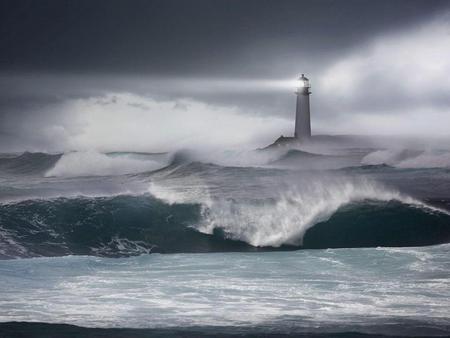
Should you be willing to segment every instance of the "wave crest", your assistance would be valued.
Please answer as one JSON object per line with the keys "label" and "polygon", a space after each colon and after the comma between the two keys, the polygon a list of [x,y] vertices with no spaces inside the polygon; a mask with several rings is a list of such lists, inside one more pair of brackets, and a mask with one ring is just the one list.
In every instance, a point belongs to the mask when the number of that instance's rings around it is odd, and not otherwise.
{"label": "wave crest", "polygon": [[352,180],[344,178],[334,178],[311,181],[301,187],[293,188],[281,194],[280,198],[260,201],[253,201],[245,203],[237,202],[233,199],[223,200],[216,200],[210,205],[203,208],[203,221],[197,229],[203,233],[212,234],[217,229],[223,231],[228,238],[244,241],[254,246],[269,246],[278,247],[282,245],[302,245],[303,236],[308,229],[320,222],[327,220],[341,207],[351,203],[365,200],[386,201],[396,200],[407,204],[424,206],[424,204],[418,201],[394,191],[390,191],[367,179]]}
{"label": "wave crest", "polygon": [[75,152],[64,154],[56,163],[53,168],[47,171],[45,175],[47,177],[55,176],[60,177],[95,176],[103,176],[136,173],[155,170],[164,167],[167,163],[165,158],[148,156],[140,158],[126,155],[122,156],[113,156],[92,151]]}
{"label": "wave crest", "polygon": [[303,238],[307,230],[319,223],[327,220],[345,206],[359,202],[372,201],[380,202],[397,201],[403,204],[428,210],[439,210],[406,195],[402,194],[395,190],[388,189],[379,183],[364,177],[327,176],[325,177],[311,177],[291,184],[286,190],[278,192],[272,191],[270,196],[251,197],[231,196],[226,198],[214,196],[212,191],[198,179],[191,182],[192,186],[185,182],[181,185],[173,188],[168,185],[159,185],[153,182],[150,187],[150,192],[156,197],[170,204],[183,203],[195,203],[201,205],[201,221],[194,227],[200,232],[211,235],[220,232],[226,238],[245,242],[257,247],[279,247],[285,245],[302,246]]}
{"label": "wave crest", "polygon": [[[139,196],[127,196],[41,200],[31,200],[0,205],[0,258],[11,258],[41,256],[92,255],[113,257],[157,253],[246,251],[282,249],[377,246],[402,246],[438,244],[450,241],[450,216],[397,194],[378,190],[372,187],[363,192],[349,186],[344,187],[345,195],[339,195],[332,189],[318,190],[314,198],[293,192],[286,195],[281,199],[249,200],[212,200],[212,204],[168,203],[149,195]],[[316,200],[323,193],[331,202]],[[368,202],[371,197],[376,202]]]}
{"label": "wave crest", "polygon": [[379,165],[384,164],[400,168],[414,168],[418,169],[425,168],[450,168],[450,152],[446,151],[425,151],[402,149],[386,149],[384,150],[378,150],[370,153],[362,159],[361,163],[365,165]]}

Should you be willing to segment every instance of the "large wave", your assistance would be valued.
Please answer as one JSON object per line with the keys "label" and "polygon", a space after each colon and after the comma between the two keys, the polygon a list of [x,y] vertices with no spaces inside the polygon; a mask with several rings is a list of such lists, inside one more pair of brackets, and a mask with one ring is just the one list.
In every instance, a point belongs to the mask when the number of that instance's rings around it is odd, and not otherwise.
{"label": "large wave", "polygon": [[86,198],[61,198],[46,200],[31,200],[5,204],[0,204],[0,257],[7,258],[41,256],[57,256],[74,254],[108,256],[136,255],[153,252],[201,252],[238,250],[249,246],[243,243],[236,243],[220,237],[213,237],[200,233],[191,227],[200,220],[200,205],[190,204],[180,204],[170,205],[149,195],[142,196],[123,196]]}
{"label": "large wave", "polygon": [[337,177],[333,176],[312,180],[301,181],[301,186],[292,186],[286,191],[281,191],[277,197],[254,199],[214,199],[209,196],[206,190],[185,191],[168,193],[166,189],[157,188],[153,186],[151,190],[155,195],[171,203],[178,200],[184,202],[196,200],[202,203],[202,220],[196,228],[201,232],[211,234],[218,230],[224,233],[225,237],[246,242],[254,246],[261,247],[269,246],[278,247],[285,245],[301,246],[306,231],[318,223],[326,221],[340,209],[346,205],[371,201],[383,204],[390,201],[396,201],[400,204],[435,212],[444,212],[395,191],[389,190],[372,181],[362,178]]}
{"label": "large wave", "polygon": [[308,193],[291,192],[279,199],[220,200],[209,197],[207,203],[193,203],[188,200],[193,196],[202,196],[201,190],[182,201],[172,197],[171,203],[150,195],[133,196],[62,198],[46,200],[30,200],[0,205],[0,258],[72,255],[123,256],[156,253],[278,250],[309,248],[431,245],[450,241],[450,216],[446,213],[395,193],[378,190],[372,186],[358,188],[342,181],[340,186],[307,189]]}
{"label": "large wave", "polygon": [[[22,198],[0,204],[0,256],[4,258],[80,254],[107,256],[132,255],[146,253],[196,252],[372,246],[400,246],[436,244],[450,241],[450,217],[448,213],[358,175],[352,176],[340,173],[306,172],[261,168],[225,167],[193,161],[192,156],[182,152],[174,155],[168,167],[169,156],[150,154],[127,154],[70,153],[62,155],[30,154],[0,158],[0,169],[28,174],[45,173],[62,177],[58,179],[42,178],[32,180],[34,185],[21,187]],[[63,177],[121,174],[128,172],[146,171],[142,174],[119,177],[90,177],[86,179],[66,179]],[[32,196],[54,196],[46,199],[36,199]],[[408,153],[400,156],[407,158],[418,156]],[[43,194],[50,189],[53,194]],[[148,185],[148,193],[142,194]]]}

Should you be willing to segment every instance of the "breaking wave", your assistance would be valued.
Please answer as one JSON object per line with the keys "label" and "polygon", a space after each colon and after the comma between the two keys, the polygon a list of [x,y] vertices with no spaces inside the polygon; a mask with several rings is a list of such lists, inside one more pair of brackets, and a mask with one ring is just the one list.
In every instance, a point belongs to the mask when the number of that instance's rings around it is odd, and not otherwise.
{"label": "breaking wave", "polygon": [[[158,154],[73,152],[66,154],[27,153],[0,158],[0,171],[14,175],[32,175],[31,187],[19,176],[21,199],[10,199],[17,201],[0,203],[0,258],[72,255],[122,256],[155,253],[275,250],[310,248],[425,245],[450,242],[450,217],[448,213],[359,175],[350,176],[346,173],[301,172],[268,168],[228,167],[194,161],[195,157],[185,151],[172,155]],[[408,151],[397,153],[379,151],[367,155],[364,160],[369,165],[387,162],[399,166],[414,162],[416,166],[427,153]],[[117,178],[67,179],[63,177],[119,175],[138,172],[144,173]],[[51,183],[58,187],[54,195],[45,194]],[[45,174],[63,179],[41,178]],[[37,199],[33,196],[54,196],[45,199]],[[293,153],[295,158],[305,154]],[[96,193],[87,194],[91,190]]]}
{"label": "breaking wave", "polygon": [[103,176],[136,173],[155,170],[161,168],[167,164],[167,159],[161,156],[156,156],[149,157],[152,155],[136,157],[131,154],[116,155],[116,156],[90,151],[85,152],[75,152],[64,154],[56,163],[53,167],[44,174],[48,177],[52,176],[65,177],[90,176]]}
{"label": "breaking wave", "polygon": [[169,156],[164,153],[159,154],[143,153],[101,153],[93,151],[86,151],[84,152],[73,152],[62,154],[35,153],[25,152],[19,155],[12,155],[0,157],[0,173],[12,175],[27,175],[53,177],[102,176],[116,175],[145,172],[162,168],[168,164]]}
{"label": "breaking wave", "polygon": [[450,216],[445,212],[394,192],[390,192],[369,184],[356,186],[344,180],[328,187],[325,181],[323,186],[312,185],[302,192],[294,190],[278,199],[219,200],[206,196],[203,202],[195,202],[190,199],[205,195],[200,191],[192,195],[180,196],[176,194],[131,196],[63,198],[47,200],[31,200],[14,203],[0,204],[0,258],[73,255],[92,255],[113,257],[157,253],[279,250],[309,248],[394,246],[411,246],[436,244],[450,241]]}
{"label": "breaking wave", "polygon": [[302,246],[305,233],[312,227],[319,223],[327,221],[344,206],[369,203],[382,204],[392,201],[411,207],[417,207],[426,210],[438,210],[414,199],[394,191],[387,190],[366,179],[350,180],[346,178],[338,178],[334,177],[302,183],[301,188],[292,188],[275,199],[256,200],[243,202],[231,199],[225,200],[213,200],[208,207],[203,208],[203,219],[197,230],[212,235],[217,228],[224,233],[227,238],[244,241],[254,246],[262,247],[267,246],[278,247],[285,245]]}
{"label": "breaking wave", "polygon": [[426,151],[402,149],[387,149],[383,150],[377,150],[365,156],[361,162],[365,165],[381,165],[383,164],[400,168],[415,168],[419,169],[424,168],[450,168],[450,152],[446,151]]}
{"label": "breaking wave", "polygon": [[31,257],[36,256],[89,255],[116,257],[155,252],[165,253],[178,252],[202,252],[235,250],[249,245],[236,243],[220,237],[215,238],[201,233],[191,227],[200,220],[200,205],[184,204],[170,205],[149,195],[86,198],[60,198],[48,200],[31,200],[0,205],[0,257],[5,258]]}

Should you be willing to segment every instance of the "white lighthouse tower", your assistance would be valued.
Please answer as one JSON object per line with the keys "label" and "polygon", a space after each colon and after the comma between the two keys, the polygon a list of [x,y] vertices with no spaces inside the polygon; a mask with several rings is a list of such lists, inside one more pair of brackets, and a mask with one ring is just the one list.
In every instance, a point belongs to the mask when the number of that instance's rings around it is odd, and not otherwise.
{"label": "white lighthouse tower", "polygon": [[309,79],[302,74],[297,83],[297,91],[294,93],[297,95],[296,110],[295,130],[294,137],[299,140],[306,140],[310,139],[311,135],[310,102],[309,95],[311,94],[310,90],[310,86]]}

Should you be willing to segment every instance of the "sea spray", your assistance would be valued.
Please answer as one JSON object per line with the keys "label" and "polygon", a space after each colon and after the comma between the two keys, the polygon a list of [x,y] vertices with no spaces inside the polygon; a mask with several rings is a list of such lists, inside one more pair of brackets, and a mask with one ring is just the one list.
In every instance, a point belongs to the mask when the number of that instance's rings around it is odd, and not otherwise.
{"label": "sea spray", "polygon": [[[210,163],[203,163],[194,157],[182,153],[175,154],[169,165],[156,171],[123,175],[77,177],[69,176],[71,167],[65,167],[61,177],[42,177],[42,169],[59,160],[60,155],[30,154],[4,158],[1,164],[5,179],[0,206],[0,258],[73,255],[91,255],[112,257],[156,253],[255,251],[313,248],[427,245],[450,242],[449,215],[421,202],[405,192],[400,193],[390,182],[393,170],[405,176],[412,172],[399,169],[349,170],[284,170],[272,168],[238,167],[226,167]],[[130,159],[144,163],[163,156],[150,154],[119,154],[104,154],[116,163]],[[77,171],[76,175],[92,175],[103,166],[94,166]],[[433,204],[446,208],[446,201],[429,200]],[[74,152],[74,159],[87,155]],[[411,176],[406,183],[412,182],[417,176]],[[440,171],[440,178],[448,174],[444,171]],[[377,177],[386,178],[383,184]],[[21,170],[10,172],[11,167]],[[434,185],[428,184],[431,189],[436,190]]]}
{"label": "sea spray", "polygon": [[383,150],[376,150],[366,155],[360,162],[364,165],[375,165],[384,164],[399,168],[421,169],[422,168],[450,168],[450,152],[443,150],[423,150],[401,149],[385,149]]}
{"label": "sea spray", "polygon": [[420,202],[394,191],[387,190],[368,180],[363,179],[356,182],[345,179],[336,179],[332,181],[327,180],[315,181],[301,187],[294,187],[287,191],[282,193],[280,197],[271,203],[237,203],[233,200],[219,201],[212,206],[203,208],[204,221],[198,228],[200,232],[213,233],[215,228],[219,228],[231,238],[247,242],[254,246],[271,246],[278,247],[284,244],[291,245],[301,245],[304,234],[311,227],[318,223],[326,220],[341,207],[353,202],[367,200],[387,201],[392,200],[397,200],[410,204],[419,204]]}
{"label": "sea spray", "polygon": [[[291,193],[280,199],[223,200],[212,197],[210,204],[166,202],[151,195],[102,197],[88,197],[27,200],[14,203],[0,204],[0,259],[43,256],[86,255],[113,257],[160,253],[256,251],[309,248],[431,245],[450,241],[450,216],[397,194],[373,191],[359,192],[345,185],[346,196],[333,196],[334,192],[325,190],[322,201],[299,194]],[[307,210],[305,200],[313,210]],[[369,201],[364,198],[378,199]],[[176,199],[176,192],[171,198]]]}
{"label": "sea spray", "polygon": [[179,186],[175,189],[168,186],[163,186],[152,183],[149,190],[154,196],[172,204],[177,203],[197,203],[202,205],[202,220],[194,227],[200,232],[212,235],[217,230],[223,232],[227,238],[246,242],[256,247],[291,245],[298,246],[302,245],[303,236],[308,229],[318,223],[326,220],[340,208],[351,203],[367,200],[382,201],[396,200],[406,204],[424,207],[432,209],[419,201],[396,191],[389,189],[378,183],[365,177],[353,178],[342,176],[318,176],[314,179],[302,180],[296,184],[291,184],[288,190],[275,192],[273,197],[251,198],[212,198],[207,187],[197,184],[193,184],[194,189],[189,189],[189,186]]}
{"label": "sea spray", "polygon": [[101,176],[116,175],[152,171],[164,167],[167,163],[167,159],[160,156],[154,157],[149,156],[140,158],[128,156],[113,156],[93,151],[88,151],[84,152],[73,152],[64,154],[53,167],[45,173],[46,178],[51,176],[64,177],[91,176]]}

